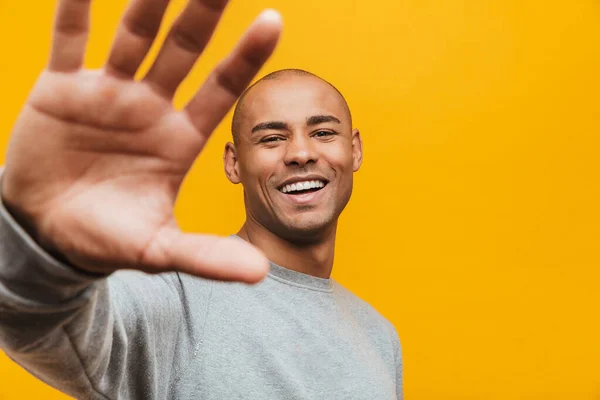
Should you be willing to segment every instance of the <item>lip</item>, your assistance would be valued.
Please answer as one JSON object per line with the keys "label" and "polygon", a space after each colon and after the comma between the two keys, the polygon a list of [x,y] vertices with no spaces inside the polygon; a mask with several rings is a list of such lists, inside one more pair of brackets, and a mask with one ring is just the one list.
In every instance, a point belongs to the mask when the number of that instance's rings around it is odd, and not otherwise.
{"label": "lip", "polygon": [[[281,192],[281,189],[285,186],[289,184],[306,181],[314,181],[318,180],[324,182],[326,187],[329,182],[330,181],[320,175],[312,174],[311,175],[301,176],[296,176],[288,179],[282,183],[277,186],[277,190]],[[321,191],[317,191],[316,193],[320,192]]]}

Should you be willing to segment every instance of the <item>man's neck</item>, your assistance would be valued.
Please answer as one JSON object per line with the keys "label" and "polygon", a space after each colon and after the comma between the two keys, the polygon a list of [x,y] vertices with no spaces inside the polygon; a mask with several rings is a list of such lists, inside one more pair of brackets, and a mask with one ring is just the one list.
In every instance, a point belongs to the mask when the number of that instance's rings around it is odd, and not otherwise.
{"label": "man's neck", "polygon": [[276,235],[254,221],[247,220],[240,230],[237,235],[255,246],[262,251],[269,260],[275,264],[295,271],[326,279],[330,278],[333,265],[336,227],[334,226],[324,235],[322,239],[314,242],[307,243],[290,241],[282,238]]}

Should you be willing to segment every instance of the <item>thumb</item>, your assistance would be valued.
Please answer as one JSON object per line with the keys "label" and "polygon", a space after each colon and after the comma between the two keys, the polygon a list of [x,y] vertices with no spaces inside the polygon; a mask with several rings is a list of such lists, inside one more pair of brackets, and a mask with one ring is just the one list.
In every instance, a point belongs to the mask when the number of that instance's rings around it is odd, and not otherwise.
{"label": "thumb", "polygon": [[169,227],[160,231],[147,249],[141,263],[151,268],[152,272],[158,272],[155,270],[173,270],[206,278],[225,281],[237,281],[249,283],[257,283],[265,277],[269,269],[269,262],[259,250],[245,241],[234,237],[220,237],[211,235],[191,234],[183,233],[178,229]]}

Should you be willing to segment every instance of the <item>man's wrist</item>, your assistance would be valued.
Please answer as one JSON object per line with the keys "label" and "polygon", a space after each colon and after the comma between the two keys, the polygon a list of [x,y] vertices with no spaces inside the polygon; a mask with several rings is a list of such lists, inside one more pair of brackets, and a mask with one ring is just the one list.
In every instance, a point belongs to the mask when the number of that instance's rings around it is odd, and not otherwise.
{"label": "man's wrist", "polygon": [[78,272],[88,276],[91,278],[100,278],[105,276],[108,274],[88,270],[77,265],[72,262],[62,253],[51,245],[46,241],[42,240],[33,222],[25,214],[20,212],[18,207],[5,200],[2,191],[1,180],[0,183],[0,201],[2,206],[14,221],[24,232],[28,236],[45,252],[52,258],[58,262]]}

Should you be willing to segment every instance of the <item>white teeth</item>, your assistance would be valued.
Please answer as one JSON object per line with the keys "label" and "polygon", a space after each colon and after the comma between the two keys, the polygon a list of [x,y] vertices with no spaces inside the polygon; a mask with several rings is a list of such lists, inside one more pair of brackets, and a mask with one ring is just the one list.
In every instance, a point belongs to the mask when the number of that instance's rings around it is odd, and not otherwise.
{"label": "white teeth", "polygon": [[324,182],[317,180],[315,181],[309,181],[299,182],[292,184],[285,185],[282,189],[279,189],[284,193],[290,193],[290,192],[306,190],[316,188],[321,188],[325,186]]}

